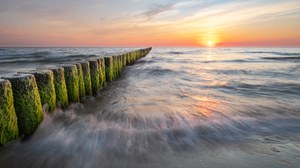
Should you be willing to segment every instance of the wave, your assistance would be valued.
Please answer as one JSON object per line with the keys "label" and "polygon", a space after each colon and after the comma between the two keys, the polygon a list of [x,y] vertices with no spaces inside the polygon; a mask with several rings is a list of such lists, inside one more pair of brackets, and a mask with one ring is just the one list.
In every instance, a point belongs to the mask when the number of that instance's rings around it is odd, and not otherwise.
{"label": "wave", "polygon": [[207,61],[205,60],[199,62],[203,63],[251,63],[260,62],[264,62],[260,60],[250,59],[233,59],[231,60],[212,60]]}
{"label": "wave", "polygon": [[186,54],[184,52],[180,52],[172,51],[173,52],[168,52],[168,54],[177,55]]}
{"label": "wave", "polygon": [[290,57],[262,57],[262,59],[278,60],[300,60],[300,56],[294,56]]}
{"label": "wave", "polygon": [[245,52],[241,52],[243,53],[258,54],[270,54],[284,56],[300,56],[300,53],[283,52],[277,52],[263,51],[247,51]]}
{"label": "wave", "polygon": [[149,70],[148,73],[149,75],[156,76],[160,76],[170,74],[176,72],[170,69],[151,69],[153,70]]}
{"label": "wave", "polygon": [[[234,60],[230,60],[218,61],[221,62],[241,62],[239,63],[248,62],[252,62],[254,61],[243,59],[245,60],[240,59],[236,59]],[[218,62],[217,60],[216,62]]]}
{"label": "wave", "polygon": [[139,60],[134,64],[147,64],[154,63],[157,61],[151,60]]}
{"label": "wave", "polygon": [[5,63],[10,64],[14,64],[29,63],[37,63],[45,61],[43,59],[33,58],[20,58],[18,59],[14,59],[0,60],[0,64],[7,64]]}
{"label": "wave", "polygon": [[288,95],[290,96],[299,97],[300,93],[300,85],[297,83],[272,83],[260,84],[240,83],[232,83],[228,82],[230,83],[226,83],[226,85],[208,85],[207,87],[217,88],[221,88],[225,89],[230,91],[231,94],[235,94],[242,95],[246,97],[255,97],[258,95],[262,97],[265,96],[269,97],[270,96],[275,97],[279,97]]}
{"label": "wave", "polygon": [[93,57],[97,57],[94,55],[87,55],[79,54],[77,55],[68,55],[64,57],[67,58],[80,58]]}
{"label": "wave", "polygon": [[17,59],[28,58],[45,58],[46,56],[51,54],[51,52],[32,52],[34,53],[22,54],[8,53],[0,57],[0,60],[10,59],[11,60],[15,59],[17,62]]}
{"label": "wave", "polygon": [[44,57],[51,54],[53,52],[47,51],[40,51],[36,52],[33,52],[25,55],[36,57]]}

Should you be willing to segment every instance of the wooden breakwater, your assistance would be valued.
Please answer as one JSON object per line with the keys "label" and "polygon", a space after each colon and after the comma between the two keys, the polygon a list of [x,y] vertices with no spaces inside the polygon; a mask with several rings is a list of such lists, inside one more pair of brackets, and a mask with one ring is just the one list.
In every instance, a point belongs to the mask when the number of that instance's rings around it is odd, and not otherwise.
{"label": "wooden breakwater", "polygon": [[32,135],[43,119],[43,107],[49,113],[53,112],[58,106],[64,109],[68,107],[70,103],[78,103],[86,96],[96,95],[106,84],[116,79],[121,73],[124,67],[131,65],[138,59],[147,55],[152,48],[147,48],[111,56],[103,57],[84,61],[73,64],[68,64],[41,70],[36,70],[28,72],[24,72],[1,77],[0,82],[0,145],[2,145],[21,136],[27,136]]}

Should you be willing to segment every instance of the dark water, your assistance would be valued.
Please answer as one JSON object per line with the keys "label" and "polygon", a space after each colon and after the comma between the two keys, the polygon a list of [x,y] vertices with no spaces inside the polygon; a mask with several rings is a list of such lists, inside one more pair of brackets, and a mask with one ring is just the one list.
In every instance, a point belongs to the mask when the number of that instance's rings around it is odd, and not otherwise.
{"label": "dark water", "polygon": [[[124,167],[128,168],[141,167],[175,168],[184,167],[191,168],[242,167],[281,168],[285,167],[300,168],[300,48],[284,48],[280,49],[270,48],[172,48],[168,49],[154,48],[148,56],[140,60],[134,65],[126,68],[121,77],[108,86],[95,98],[87,98],[83,104],[76,104],[64,112],[58,110],[52,115],[45,114],[45,119],[34,135],[28,140],[18,140],[0,148],[0,168],[7,168],[23,167],[28,168],[50,168],[54,167],[63,168],[100,168],[104,167],[115,168]],[[112,52],[121,52],[129,49],[95,49],[76,48],[72,49],[36,49],[40,60],[33,56],[28,56],[29,49],[10,50],[23,53],[5,57],[3,53],[8,53],[6,49],[0,50],[0,72],[5,73],[42,66],[55,62],[82,59],[91,54],[108,54]],[[75,53],[88,54],[74,57]],[[47,50],[48,54],[42,53]]]}
{"label": "dark water", "polygon": [[0,74],[11,73],[15,73],[16,71],[29,70],[35,69],[37,67],[46,67],[50,65],[57,65],[65,63],[77,62],[88,59],[92,59],[98,56],[106,56],[124,52],[134,50],[137,48],[0,48]]}

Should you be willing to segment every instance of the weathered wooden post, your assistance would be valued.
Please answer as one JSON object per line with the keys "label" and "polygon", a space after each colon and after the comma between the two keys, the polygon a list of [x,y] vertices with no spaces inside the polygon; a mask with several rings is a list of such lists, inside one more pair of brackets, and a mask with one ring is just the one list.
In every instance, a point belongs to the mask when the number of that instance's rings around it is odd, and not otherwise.
{"label": "weathered wooden post", "polygon": [[76,66],[78,71],[78,75],[79,89],[79,93],[80,99],[81,99],[86,96],[86,92],[84,79],[82,67],[81,63],[76,63]]}
{"label": "weathered wooden post", "polygon": [[99,81],[100,87],[101,89],[104,85],[105,79],[104,81],[104,76],[101,66],[101,59],[99,58],[96,60],[98,61],[99,69]]}
{"label": "weathered wooden post", "polygon": [[65,77],[67,89],[68,97],[69,102],[76,103],[80,101],[79,86],[79,80],[78,71],[76,65],[63,65]]}
{"label": "weathered wooden post", "polygon": [[89,61],[90,65],[91,80],[92,86],[92,90],[94,95],[98,94],[97,93],[100,89],[101,88],[99,80],[100,76],[99,67],[98,60],[91,60]]}
{"label": "weathered wooden post", "polygon": [[13,93],[11,84],[8,80],[2,79],[0,79],[0,146],[5,144],[8,142],[17,138],[19,134],[18,124],[17,117],[14,106]]}
{"label": "weathered wooden post", "polygon": [[14,74],[12,75],[3,77],[3,78],[8,80],[11,82],[12,86],[14,101],[14,105],[16,112],[18,120],[18,127],[21,135],[22,134],[23,134],[27,136],[32,134],[36,129],[43,119],[43,115],[41,102],[40,97],[38,90],[38,89],[34,75],[30,74]]}
{"label": "weathered wooden post", "polygon": [[90,63],[88,62],[81,62],[83,74],[84,81],[86,94],[87,95],[91,96],[92,94],[92,84],[91,80],[90,67]]}
{"label": "weathered wooden post", "polygon": [[113,72],[114,76],[113,74],[113,80],[116,79],[117,75],[118,77],[118,67],[117,56],[112,56],[113,60],[113,65],[112,63],[113,67]]}
{"label": "weathered wooden post", "polygon": [[100,60],[101,64],[100,64],[102,76],[103,77],[102,82],[103,80],[103,86],[107,85],[106,84],[106,78],[105,65],[105,61],[104,57],[101,57]]}
{"label": "weathered wooden post", "polygon": [[51,67],[47,69],[50,69],[53,73],[54,79],[54,83],[55,89],[57,105],[58,103],[63,109],[67,108],[69,103],[68,98],[66,83],[65,78],[64,72],[64,68],[62,67]]}
{"label": "weathered wooden post", "polygon": [[105,60],[105,69],[106,77],[106,81],[110,82],[113,81],[114,77],[114,70],[113,61],[113,57],[106,57],[104,58]]}
{"label": "weathered wooden post", "polygon": [[119,69],[119,76],[120,76],[123,69],[122,55],[120,55],[122,54],[118,55]]}
{"label": "weathered wooden post", "polygon": [[123,68],[127,67],[126,66],[126,54],[124,54],[126,53],[122,54],[122,60]]}
{"label": "weathered wooden post", "polygon": [[47,113],[48,112],[52,112],[55,110],[56,106],[56,95],[54,81],[54,76],[52,71],[50,70],[35,70],[33,71],[27,72],[33,74],[35,77],[38,88],[41,101],[43,107],[45,104],[46,108]]}

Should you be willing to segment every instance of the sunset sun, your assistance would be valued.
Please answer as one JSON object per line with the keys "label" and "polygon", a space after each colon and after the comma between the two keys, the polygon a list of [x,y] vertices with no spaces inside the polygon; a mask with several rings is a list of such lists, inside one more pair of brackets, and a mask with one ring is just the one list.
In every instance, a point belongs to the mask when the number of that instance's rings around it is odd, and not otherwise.
{"label": "sunset sun", "polygon": [[204,47],[214,47],[218,45],[218,44],[221,40],[221,36],[218,30],[206,30],[208,31],[204,31],[206,32],[202,34],[198,33],[200,34],[198,40],[199,40],[199,44]]}
{"label": "sunset sun", "polygon": [[207,43],[207,46],[210,47],[214,47],[215,45],[216,44],[212,41],[210,39]]}

